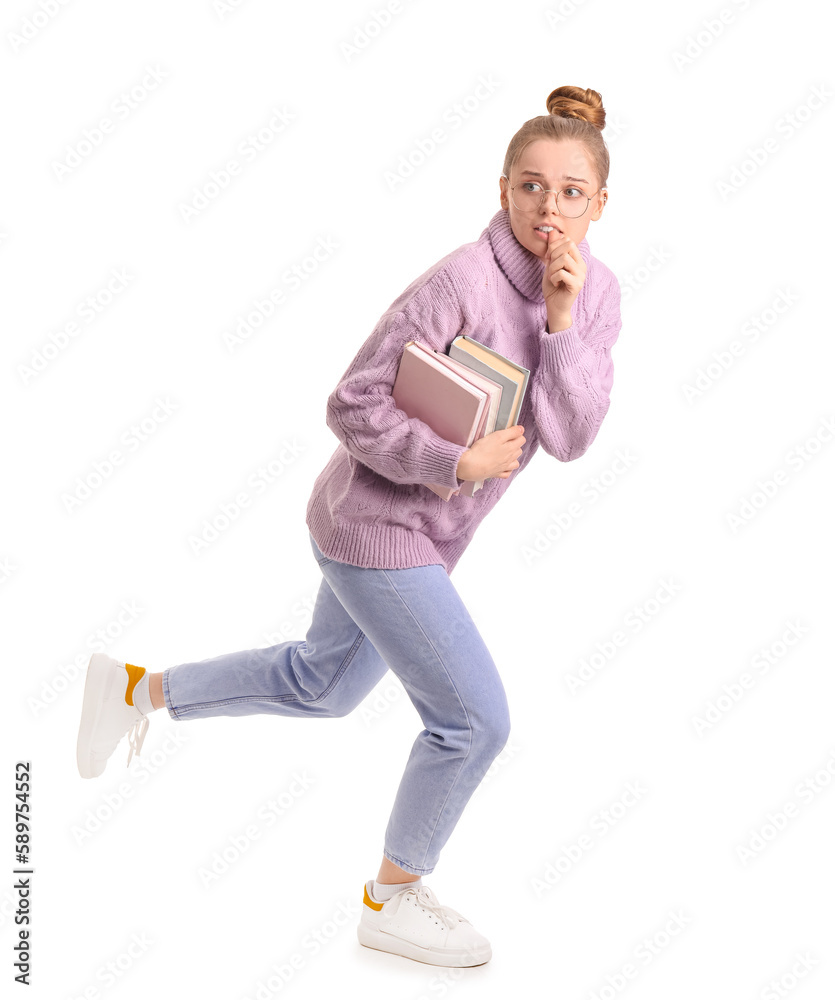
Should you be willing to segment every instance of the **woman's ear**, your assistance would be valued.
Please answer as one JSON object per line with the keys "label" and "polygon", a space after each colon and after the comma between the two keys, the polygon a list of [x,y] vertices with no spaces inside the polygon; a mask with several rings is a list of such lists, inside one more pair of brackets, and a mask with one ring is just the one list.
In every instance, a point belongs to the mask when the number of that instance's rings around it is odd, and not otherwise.
{"label": "woman's ear", "polygon": [[509,207],[506,184],[507,184],[506,178],[502,175],[499,180],[500,190],[500,204],[503,209],[508,209]]}
{"label": "woman's ear", "polygon": [[606,188],[602,188],[597,199],[597,208],[592,215],[592,221],[596,221],[600,219],[601,216],[608,199],[608,192]]}

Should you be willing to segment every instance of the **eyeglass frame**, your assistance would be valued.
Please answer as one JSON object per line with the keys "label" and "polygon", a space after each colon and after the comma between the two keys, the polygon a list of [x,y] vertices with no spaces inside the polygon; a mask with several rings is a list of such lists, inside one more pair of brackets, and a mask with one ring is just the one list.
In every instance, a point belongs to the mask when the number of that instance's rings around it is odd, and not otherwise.
{"label": "eyeglass frame", "polygon": [[[557,211],[560,215],[564,215],[559,210],[558,200],[559,194],[563,192],[555,189],[543,189],[540,202],[536,209],[522,210],[514,203],[512,195],[517,185],[509,186],[510,199],[517,211],[524,212],[528,212],[539,211],[544,203],[545,194],[550,193],[554,193],[557,204]],[[608,188],[604,186],[598,189],[591,196],[587,196],[587,204],[581,213],[576,216],[563,216],[566,218],[581,218],[587,211],[591,200],[602,191],[608,192]],[[506,174],[501,174],[500,177],[507,179],[509,185],[509,179]],[[522,183],[539,183],[533,181],[521,182]]]}

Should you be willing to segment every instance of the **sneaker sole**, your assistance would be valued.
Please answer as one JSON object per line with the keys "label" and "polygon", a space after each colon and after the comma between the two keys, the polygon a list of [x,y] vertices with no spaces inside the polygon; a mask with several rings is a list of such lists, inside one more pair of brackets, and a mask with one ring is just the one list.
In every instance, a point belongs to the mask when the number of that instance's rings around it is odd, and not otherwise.
{"label": "sneaker sole", "polygon": [[490,946],[473,952],[467,951],[450,952],[427,948],[411,943],[393,935],[373,929],[360,922],[357,929],[357,934],[360,944],[366,947],[404,957],[426,964],[455,968],[476,967],[487,963],[493,957]]}
{"label": "sneaker sole", "polygon": [[101,767],[96,771],[92,755],[92,738],[99,720],[107,686],[108,671],[112,669],[110,658],[98,653],[92,655],[88,664],[83,697],[82,711],[77,744],[77,767],[82,778],[93,778],[101,775],[106,767],[106,760],[101,762]]}

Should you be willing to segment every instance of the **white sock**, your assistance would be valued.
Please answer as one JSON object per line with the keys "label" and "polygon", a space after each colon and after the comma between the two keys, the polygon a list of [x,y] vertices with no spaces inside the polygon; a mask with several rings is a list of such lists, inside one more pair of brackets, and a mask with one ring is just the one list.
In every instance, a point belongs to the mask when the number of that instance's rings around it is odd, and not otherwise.
{"label": "white sock", "polygon": [[149,683],[150,673],[146,670],[135,686],[132,695],[134,706],[144,715],[150,714],[154,709],[150,696]]}
{"label": "white sock", "polygon": [[417,887],[422,884],[422,878],[418,878],[417,880],[398,884],[388,884],[380,883],[374,880],[372,891],[372,895],[377,902],[384,902],[390,899],[397,893],[407,888],[413,887]]}

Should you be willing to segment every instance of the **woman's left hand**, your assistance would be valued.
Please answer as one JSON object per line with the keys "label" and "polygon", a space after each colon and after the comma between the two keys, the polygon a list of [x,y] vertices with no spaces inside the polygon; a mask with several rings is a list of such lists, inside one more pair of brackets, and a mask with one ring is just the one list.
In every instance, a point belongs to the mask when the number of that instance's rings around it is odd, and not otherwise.
{"label": "woman's left hand", "polygon": [[543,275],[542,289],[548,316],[552,318],[570,319],[571,308],[585,280],[587,270],[586,265],[576,245],[566,235],[559,234],[555,228],[548,235],[545,262],[546,266]]}

